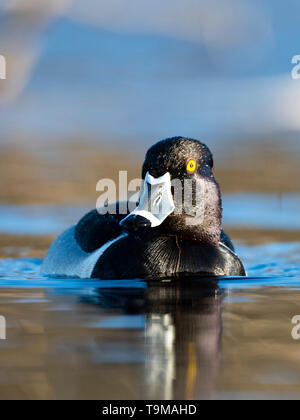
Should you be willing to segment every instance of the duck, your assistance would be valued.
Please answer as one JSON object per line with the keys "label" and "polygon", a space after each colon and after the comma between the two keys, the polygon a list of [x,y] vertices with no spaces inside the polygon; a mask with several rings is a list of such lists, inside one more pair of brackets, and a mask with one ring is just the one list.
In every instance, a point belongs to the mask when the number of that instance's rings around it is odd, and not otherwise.
{"label": "duck", "polygon": [[236,252],[232,241],[222,228],[222,201],[220,189],[213,172],[214,162],[212,153],[206,144],[198,140],[186,137],[177,136],[161,140],[152,145],[146,153],[142,169],[142,181],[139,198],[131,212],[128,201],[124,209],[124,203],[117,202],[113,207],[116,211],[93,209],[74,225],[60,234],[50,247],[43,261],[42,273],[49,276],[61,276],[85,278],[97,278],[102,280],[142,279],[165,279],[190,277],[211,278],[227,276],[246,276],[246,270]]}

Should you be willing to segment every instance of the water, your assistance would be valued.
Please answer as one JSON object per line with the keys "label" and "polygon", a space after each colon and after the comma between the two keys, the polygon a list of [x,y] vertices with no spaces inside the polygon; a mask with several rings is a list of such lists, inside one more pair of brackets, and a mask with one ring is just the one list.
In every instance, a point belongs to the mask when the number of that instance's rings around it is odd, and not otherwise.
{"label": "water", "polygon": [[300,313],[300,241],[297,237],[298,227],[297,205],[299,198],[291,195],[280,201],[274,196],[247,195],[225,197],[225,223],[237,245],[238,252],[248,271],[248,278],[222,278],[216,281],[201,279],[146,283],[138,279],[127,281],[113,281],[49,278],[40,275],[40,269],[43,255],[57,232],[79,218],[86,209],[65,207],[1,206],[0,211],[0,315],[6,316],[7,340],[0,340],[0,398],[62,398],[123,399],[260,398],[300,398],[300,342],[292,338],[292,317]]}

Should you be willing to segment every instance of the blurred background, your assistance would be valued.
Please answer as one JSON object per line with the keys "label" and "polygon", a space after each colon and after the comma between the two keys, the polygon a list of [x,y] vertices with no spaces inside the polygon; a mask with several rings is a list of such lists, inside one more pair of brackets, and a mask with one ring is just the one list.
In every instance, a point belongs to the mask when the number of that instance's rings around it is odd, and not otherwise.
{"label": "blurred background", "polygon": [[5,205],[95,205],[97,194],[95,190],[96,182],[103,177],[116,178],[119,170],[129,170],[129,177],[139,176],[144,153],[151,144],[162,138],[179,135],[197,138],[207,143],[214,153],[217,177],[225,194],[266,193],[278,211],[290,194],[299,193],[300,80],[292,79],[292,57],[300,52],[299,16],[300,6],[298,0],[291,0],[287,3],[277,0],[196,0],[132,1],[114,0],[54,0],[47,2],[40,0],[0,0],[0,52],[7,61],[7,79],[0,81],[0,202]]}
{"label": "blurred background", "polygon": [[[0,297],[1,314],[7,316],[8,340],[0,342],[0,398],[166,398],[185,398],[216,395],[221,398],[300,397],[300,370],[299,343],[291,339],[292,317],[299,312],[300,232],[300,168],[300,81],[292,78],[292,58],[300,53],[300,0],[84,0],[0,0],[0,54],[6,58],[6,80],[0,80]],[[99,178],[118,178],[118,170],[128,170],[128,179],[139,176],[145,150],[157,140],[176,135],[193,137],[205,142],[214,153],[216,176],[223,192],[224,226],[233,239],[249,275],[247,280],[228,279],[206,289],[198,284],[172,288],[164,283],[145,288],[141,282],[106,282],[45,277],[40,274],[41,260],[55,236],[94,206],[100,193],[95,190]]]}

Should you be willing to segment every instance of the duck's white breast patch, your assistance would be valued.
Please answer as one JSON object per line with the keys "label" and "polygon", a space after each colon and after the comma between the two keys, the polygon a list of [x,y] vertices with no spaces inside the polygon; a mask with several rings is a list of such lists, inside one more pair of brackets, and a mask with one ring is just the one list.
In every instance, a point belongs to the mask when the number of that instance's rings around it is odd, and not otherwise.
{"label": "duck's white breast patch", "polygon": [[108,242],[92,253],[88,253],[82,250],[75,239],[75,225],[61,234],[54,242],[49,249],[42,266],[42,273],[49,275],[60,275],[84,278],[90,278],[94,268],[98,260],[109,247],[116,242],[127,235],[127,233],[122,234],[116,238]]}

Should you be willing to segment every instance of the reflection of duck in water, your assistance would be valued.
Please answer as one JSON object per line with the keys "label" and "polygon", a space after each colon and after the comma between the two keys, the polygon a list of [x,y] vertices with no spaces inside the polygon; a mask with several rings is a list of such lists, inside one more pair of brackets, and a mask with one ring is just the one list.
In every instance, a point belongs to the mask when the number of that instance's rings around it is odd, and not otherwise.
{"label": "reflection of duck in water", "polygon": [[218,372],[221,341],[221,294],[216,282],[190,281],[180,283],[150,283],[146,289],[98,289],[96,302],[101,306],[110,309],[121,309],[123,314],[130,315],[144,314],[145,320],[144,330],[146,358],[140,358],[145,360],[144,365],[145,370],[142,376],[144,380],[142,398],[153,399],[192,399],[209,398],[213,396],[216,378]]}
{"label": "reflection of duck in water", "polygon": [[245,276],[245,271],[241,262],[235,252],[231,241],[221,228],[222,211],[220,190],[213,174],[213,157],[207,146],[197,140],[177,137],[158,142],[148,150],[142,169],[143,191],[137,208],[129,214],[100,214],[95,210],[89,213],[75,226],[69,229],[56,239],[50,248],[43,264],[44,274],[86,277],[96,277],[104,279],[143,278],[169,277],[186,275],[209,276]]}

